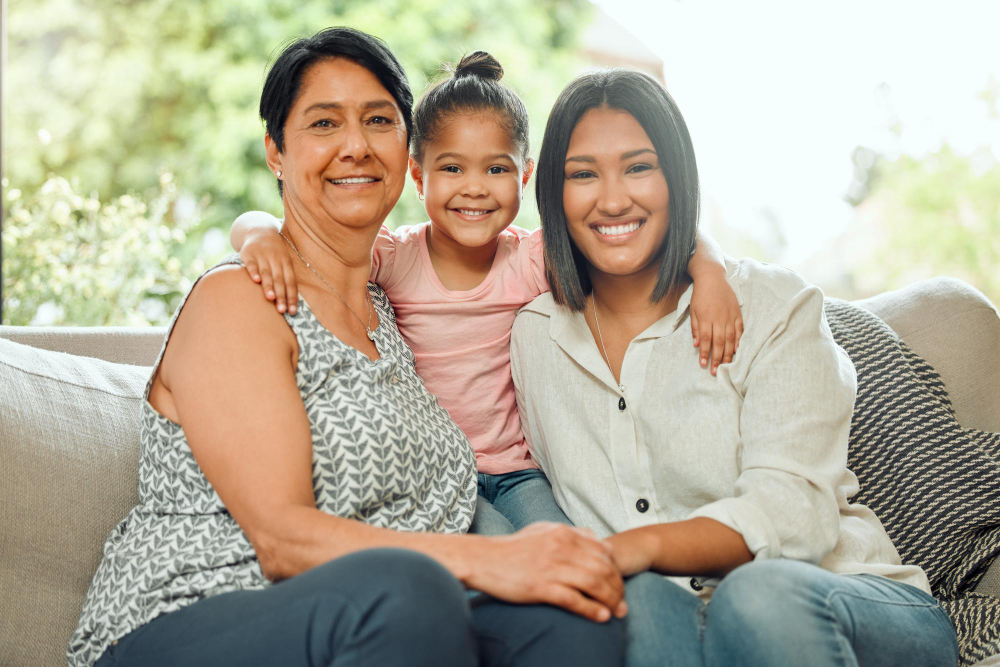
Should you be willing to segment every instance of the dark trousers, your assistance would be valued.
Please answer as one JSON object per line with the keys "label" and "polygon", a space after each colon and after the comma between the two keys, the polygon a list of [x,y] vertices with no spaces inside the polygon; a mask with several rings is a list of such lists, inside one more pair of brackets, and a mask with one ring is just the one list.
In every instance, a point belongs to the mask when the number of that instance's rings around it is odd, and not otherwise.
{"label": "dark trousers", "polygon": [[375,549],[347,555],[262,590],[232,592],[212,597],[160,617],[126,635],[104,653],[96,667],[127,666],[200,666],[337,667],[450,666],[523,667],[563,665],[608,667],[623,664],[625,635],[622,621],[597,624],[557,608],[543,605],[511,605],[483,595],[470,602],[458,581],[433,559],[404,549]]}

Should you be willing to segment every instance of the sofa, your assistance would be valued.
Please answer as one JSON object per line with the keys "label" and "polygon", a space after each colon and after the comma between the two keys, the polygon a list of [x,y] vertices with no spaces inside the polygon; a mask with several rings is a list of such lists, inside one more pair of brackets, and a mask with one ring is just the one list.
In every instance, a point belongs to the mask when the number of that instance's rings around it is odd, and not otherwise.
{"label": "sofa", "polygon": [[[164,329],[0,327],[0,665],[65,665],[65,651],[108,534],[137,501],[139,411],[144,388],[162,341]],[[951,397],[957,418],[963,427],[1000,432],[1000,319],[994,306],[976,289],[955,279],[938,278],[855,303],[885,320],[909,347],[938,371]],[[998,557],[977,586],[977,592],[1000,598],[1000,561]],[[987,657],[977,665],[1000,665],[1000,656]]]}

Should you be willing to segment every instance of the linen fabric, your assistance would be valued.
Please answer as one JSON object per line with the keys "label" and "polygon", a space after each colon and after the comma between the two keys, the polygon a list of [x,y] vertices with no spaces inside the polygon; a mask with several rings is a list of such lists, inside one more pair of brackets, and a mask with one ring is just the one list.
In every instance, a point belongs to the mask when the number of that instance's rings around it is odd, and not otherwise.
{"label": "linen fabric", "polygon": [[[374,362],[327,332],[301,296],[297,315],[284,315],[300,346],[296,379],[313,431],[313,482],[317,508],[330,514],[400,531],[466,532],[475,510],[476,474],[474,457],[464,435],[424,387],[413,366],[413,356],[397,331],[391,306],[380,287],[368,285],[380,322],[373,339],[381,358]],[[140,442],[139,503],[111,533],[68,650],[70,666],[91,666],[113,640],[158,617],[215,595],[240,590],[253,590],[268,587],[252,546],[197,465],[181,426],[161,416],[144,400]],[[175,314],[145,392],[147,397],[172,329],[183,306],[183,301]],[[239,263],[235,257],[222,263]]]}
{"label": "linen fabric", "polygon": [[531,233],[513,226],[501,233],[492,267],[480,285],[468,291],[447,290],[435,273],[427,247],[429,222],[392,231],[383,228],[374,246],[371,280],[381,286],[394,306],[400,333],[414,351],[416,369],[427,387],[467,435],[475,451],[480,473],[500,474],[538,467],[531,459],[521,429],[510,372],[510,332],[518,309],[549,288],[544,271],[541,229]]}
{"label": "linen fabric", "polygon": [[0,339],[0,663],[7,665],[66,665],[65,646],[79,619],[80,607],[102,555],[102,545],[108,534],[137,502],[139,420],[143,390],[150,368],[118,364],[39,349]]}
{"label": "linen fabric", "polygon": [[[654,323],[629,344],[621,370],[621,393],[582,315],[556,305],[550,294],[539,297],[521,311],[513,328],[511,352],[513,376],[525,432],[534,456],[548,476],[558,503],[576,525],[590,528],[602,536],[646,525],[702,517],[712,518],[741,533],[755,559],[781,558],[816,563],[833,573],[874,573],[930,591],[921,568],[903,563],[874,512],[848,500],[858,492],[858,480],[847,467],[847,445],[855,393],[855,372],[845,352],[834,342],[823,313],[823,294],[791,271],[749,260],[727,260],[728,278],[740,304],[746,328],[734,362],[721,365],[715,378],[700,366],[686,325],[692,288],[688,286],[675,311]],[[706,599],[712,587],[694,584]],[[559,378],[558,389],[551,386],[551,378]]]}
{"label": "linen fabric", "polygon": [[858,371],[858,395],[851,428],[849,464],[858,476],[862,487],[857,499],[872,508],[882,520],[905,562],[918,565],[926,572],[934,594],[942,600],[959,633],[963,665],[1000,652],[1000,600],[973,592],[1000,551],[1000,434],[961,428],[945,387],[935,370],[911,351],[887,325],[866,310],[840,300],[829,299],[825,309],[835,339],[849,353]]}

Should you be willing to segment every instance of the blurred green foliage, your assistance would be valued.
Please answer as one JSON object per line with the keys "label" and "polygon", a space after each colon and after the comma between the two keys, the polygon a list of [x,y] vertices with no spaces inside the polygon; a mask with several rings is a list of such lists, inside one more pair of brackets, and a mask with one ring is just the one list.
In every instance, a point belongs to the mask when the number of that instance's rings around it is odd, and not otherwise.
{"label": "blurred green foliage", "polygon": [[956,154],[950,147],[944,145],[934,153],[919,158],[904,155],[893,160],[880,156],[874,159],[867,188],[870,193],[858,204],[871,210],[869,218],[880,226],[879,245],[855,270],[857,282],[874,286],[876,291],[898,288],[919,279],[943,275],[958,277],[977,287],[996,304],[1000,304],[1000,164],[990,150],[984,149],[970,156]]}
{"label": "blurred green foliage", "polygon": [[[165,173],[158,178],[159,191],[148,204],[126,193],[104,204],[95,197],[79,195],[65,178],[53,177],[29,196],[14,187],[6,191],[5,209],[8,215],[2,238],[5,273],[5,323],[24,324],[101,326],[112,325],[132,326],[164,323],[192,282],[182,271],[181,257],[190,231],[197,228],[198,217],[176,218],[172,211],[195,208],[177,205],[177,190],[171,174]],[[204,262],[196,257],[188,267],[195,275],[205,269]]]}
{"label": "blurred green foliage", "polygon": [[[282,214],[275,183],[264,162],[263,129],[256,111],[267,65],[287,42],[331,25],[348,25],[382,37],[405,66],[416,95],[440,72],[441,62],[456,62],[465,51],[488,49],[505,66],[505,80],[523,95],[533,121],[533,147],[537,147],[551,102],[576,71],[577,40],[593,11],[588,0],[385,0],[376,4],[365,0],[218,0],[8,0],[8,61],[4,74],[5,176],[24,212],[55,205],[40,188],[71,187],[77,193],[95,193],[82,200],[117,206],[125,194],[158,205],[164,201],[159,179],[162,173],[174,174],[172,201],[195,200],[202,223],[189,231],[180,274],[190,278],[198,270],[192,259],[214,260],[222,251],[197,245],[200,235],[214,228],[226,229],[240,212],[256,209]],[[20,294],[17,307],[5,302],[4,323],[25,324],[33,318],[28,304],[43,303],[20,288],[40,281],[36,264],[4,260],[4,301]],[[97,291],[86,307],[105,313],[121,291],[134,288],[132,271],[147,271],[146,264],[128,261]],[[393,227],[427,218],[410,184],[388,222]],[[99,323],[102,316],[84,314],[85,308],[63,304],[66,323]],[[50,222],[52,234],[69,246],[91,242]],[[5,215],[3,235],[22,234],[13,207]],[[538,222],[530,198],[519,224],[535,226]],[[41,226],[23,235],[40,240],[47,234]],[[46,280],[65,278],[52,272]]]}

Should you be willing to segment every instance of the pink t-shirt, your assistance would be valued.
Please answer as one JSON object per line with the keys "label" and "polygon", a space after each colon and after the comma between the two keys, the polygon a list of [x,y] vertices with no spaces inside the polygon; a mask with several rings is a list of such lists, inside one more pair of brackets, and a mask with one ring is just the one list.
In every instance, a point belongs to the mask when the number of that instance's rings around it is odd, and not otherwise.
{"label": "pink t-shirt", "polygon": [[426,233],[430,223],[398,228],[394,233],[383,227],[374,246],[371,280],[383,287],[393,306],[400,332],[415,354],[416,370],[429,390],[467,435],[475,451],[479,473],[499,474],[537,467],[531,458],[521,429],[511,374],[509,349],[511,329],[518,309],[549,289],[544,270],[541,229],[532,233],[513,226],[501,233],[494,262],[485,280],[471,291],[450,291],[438,279],[429,256]]}

